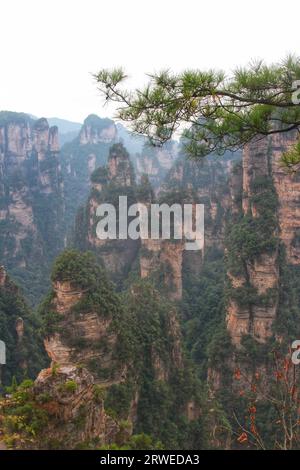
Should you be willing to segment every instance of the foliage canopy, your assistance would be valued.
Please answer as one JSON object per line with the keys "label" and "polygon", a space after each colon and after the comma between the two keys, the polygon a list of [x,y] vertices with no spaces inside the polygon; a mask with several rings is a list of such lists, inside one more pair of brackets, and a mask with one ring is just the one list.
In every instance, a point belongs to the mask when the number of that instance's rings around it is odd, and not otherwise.
{"label": "foliage canopy", "polygon": [[[295,99],[296,81],[300,79],[300,58],[289,56],[280,63],[267,65],[262,61],[257,61],[244,68],[237,68],[229,78],[223,71],[210,70],[206,71],[196,70],[187,70],[180,74],[174,74],[167,70],[149,76],[149,82],[145,88],[131,91],[125,89],[121,86],[127,77],[122,69],[102,70],[94,77],[106,101],[112,101],[119,104],[117,118],[131,123],[132,130],[136,133],[148,136],[151,142],[159,145],[171,139],[172,135],[183,127],[183,135],[187,152],[194,157],[200,157],[212,153],[224,154],[228,150],[237,150],[253,139],[260,139],[266,136],[300,129],[300,107]],[[286,155],[284,162],[289,168],[300,162],[300,154],[295,158],[296,147],[292,151],[291,159]]]}

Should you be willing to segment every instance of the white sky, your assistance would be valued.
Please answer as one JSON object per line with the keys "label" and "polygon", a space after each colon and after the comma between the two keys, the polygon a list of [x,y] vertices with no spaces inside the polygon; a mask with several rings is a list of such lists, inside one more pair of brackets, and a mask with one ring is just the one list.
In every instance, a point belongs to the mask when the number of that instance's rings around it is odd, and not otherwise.
{"label": "white sky", "polygon": [[237,65],[247,64],[252,58],[263,58],[270,62],[279,60],[289,52],[299,53],[300,37],[299,31],[300,7],[299,0],[108,0],[1,0],[0,53],[0,109],[28,112],[38,116],[57,117],[81,121],[90,113],[113,116],[113,108],[103,107],[91,74],[102,68],[123,66],[131,77],[130,86],[141,85],[145,80],[144,73],[170,68],[177,71],[189,68],[223,68],[230,71]]}

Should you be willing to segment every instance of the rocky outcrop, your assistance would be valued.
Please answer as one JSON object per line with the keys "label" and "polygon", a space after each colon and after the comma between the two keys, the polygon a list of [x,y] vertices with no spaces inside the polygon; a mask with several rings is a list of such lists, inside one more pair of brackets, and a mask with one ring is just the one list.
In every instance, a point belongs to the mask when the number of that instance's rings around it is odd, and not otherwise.
{"label": "rocky outcrop", "polygon": [[[92,184],[92,190],[86,206],[78,215],[75,234],[75,241],[77,246],[86,249],[92,249],[97,253],[107,269],[113,276],[116,280],[122,278],[129,270],[137,255],[137,251],[139,246],[139,241],[130,239],[99,239],[95,230],[100,219],[96,214],[98,206],[102,203],[111,203],[115,209],[118,219],[119,209],[119,196],[126,196],[128,207],[132,204],[136,202],[135,193],[135,178],[134,171],[127,152],[121,143],[114,145],[110,148],[107,166],[96,169],[91,178]],[[130,218],[127,219],[129,224]]]}
{"label": "rocky outcrop", "polygon": [[[40,397],[48,397],[47,401],[40,405],[41,409],[47,412],[49,424],[46,429],[43,430],[39,439],[40,443],[39,448],[45,448],[52,442],[56,442],[59,448],[73,448],[80,443],[95,440],[99,445],[108,444],[114,441],[119,428],[115,420],[114,420],[105,413],[104,405],[104,401],[99,394],[95,385],[93,377],[86,369],[68,365],[70,366],[60,366],[54,373],[52,368],[41,371],[35,383],[34,388],[35,399],[38,403]],[[41,438],[44,433],[44,442]]]}
{"label": "rocky outcrop", "polygon": [[[292,133],[286,135],[280,134],[258,140],[246,146],[243,153],[242,204],[242,212],[244,219],[253,220],[252,224],[258,224],[255,230],[257,249],[253,256],[242,257],[244,264],[242,273],[237,274],[229,273],[232,294],[229,299],[227,310],[227,326],[234,344],[239,345],[243,335],[250,334],[260,342],[265,342],[273,333],[272,326],[277,315],[279,306],[279,289],[280,283],[279,260],[279,244],[283,243],[286,254],[286,262],[291,265],[299,264],[299,249],[298,238],[300,227],[300,188],[299,177],[290,175],[281,164],[282,154],[295,142],[296,136]],[[236,299],[236,293],[248,287],[248,300],[250,296],[250,289],[255,298],[246,305],[242,306]],[[262,243],[256,236],[261,234],[272,241],[273,247],[257,248]],[[238,204],[233,204],[234,214],[238,213],[239,209]],[[252,243],[245,238],[244,245]],[[254,247],[245,248],[254,252]],[[248,234],[252,226],[248,225]]]}
{"label": "rocky outcrop", "polygon": [[200,276],[205,250],[220,250],[224,249],[225,213],[231,209],[232,203],[236,196],[234,186],[231,188],[226,184],[235,163],[239,161],[240,155],[229,155],[219,161],[216,157],[209,158],[200,163],[189,161],[181,157],[176,160],[161,187],[157,198],[160,203],[166,202],[170,204],[194,204],[203,204],[205,217],[204,230],[204,244],[202,249],[193,251],[185,250],[185,240],[141,240],[140,271],[142,277],[156,275],[165,287],[169,298],[173,300],[181,300],[183,286],[186,276]]}
{"label": "rocky outcrop", "polygon": [[158,190],[168,172],[172,167],[178,157],[178,153],[179,151],[177,142],[174,141],[166,144],[162,147],[152,147],[148,144],[145,144],[141,153],[136,156],[135,160],[136,172],[138,179],[144,174],[148,177],[151,184],[155,190]]}
{"label": "rocky outcrop", "polygon": [[109,119],[99,117],[95,115],[91,115],[86,118],[78,135],[71,141],[64,144],[61,150],[61,162],[64,181],[66,214],[65,219],[67,229],[69,237],[74,224],[76,213],[81,204],[85,204],[91,189],[91,183],[90,178],[95,169],[99,167],[107,164],[109,149],[112,144],[117,141],[117,129],[113,121]]}
{"label": "rocky outcrop", "polygon": [[[108,315],[100,314],[92,308],[87,311],[84,304],[88,302],[89,289],[80,288],[71,281],[57,281],[53,283],[53,291],[55,294],[51,303],[51,308],[55,309],[59,317],[59,331],[52,332],[45,338],[44,343],[46,351],[52,362],[52,367],[56,364],[66,367],[80,364],[94,371],[95,381],[102,384],[121,381],[124,379],[124,367],[117,368],[114,359],[114,352],[117,341],[117,335],[111,331],[112,316]],[[97,369],[105,371],[110,371],[107,380],[97,373]],[[82,305],[83,312],[77,310],[77,305]]]}
{"label": "rocky outcrop", "polygon": [[279,206],[278,209],[278,219],[280,231],[280,238],[285,244],[287,261],[289,264],[296,265],[300,263],[300,178],[299,173],[291,174],[286,171],[281,162],[282,153],[288,150],[296,141],[298,136],[293,133],[285,135],[274,135],[271,141],[272,163],[272,172],[274,184],[278,197]]}
{"label": "rocky outcrop", "polygon": [[[139,424],[140,415],[144,416],[145,410],[139,409],[149,398],[144,382],[150,373],[159,388],[163,382],[167,388],[176,378],[176,374],[182,375],[185,365],[180,327],[175,309],[168,310],[163,305],[158,292],[151,286],[133,285],[130,292],[123,299],[126,303],[126,307],[122,307],[110,284],[91,255],[72,251],[63,253],[54,266],[52,292],[43,305],[41,314],[46,320],[46,335],[44,343],[48,355],[51,360],[50,368],[41,370],[33,386],[34,404],[47,413],[48,421],[33,445],[39,448],[50,448],[52,440],[56,442],[56,448],[73,448],[78,444],[92,441],[98,446],[116,441],[120,428],[119,419],[128,420],[130,424],[129,435]],[[198,419],[199,415],[198,407],[192,394],[188,402],[180,403],[180,412],[190,420]],[[107,413],[105,396],[109,402],[108,408],[119,410],[114,419]],[[149,312],[144,309],[150,302],[151,308]],[[151,341],[149,335],[148,326],[151,332]],[[118,401],[118,392],[122,398]]]}
{"label": "rocky outcrop", "polygon": [[168,296],[172,300],[180,300],[182,297],[182,266],[183,258],[184,242],[182,241],[160,240],[144,239],[141,241],[140,262],[140,273],[142,278],[146,278],[152,275],[159,279],[158,282],[163,284]]}
{"label": "rocky outcrop", "polygon": [[[117,339],[115,334],[110,333],[111,322],[111,318],[102,318],[94,312],[89,312],[79,316],[76,320],[72,314],[60,321],[60,324],[64,330],[64,334],[56,333],[46,338],[44,342],[46,351],[52,362],[61,365],[67,366],[71,364],[84,364],[88,367],[92,364],[99,363],[103,369],[108,370],[114,366],[113,355]],[[114,377],[109,379],[117,382],[122,380],[123,368],[116,372]],[[101,378],[95,379],[104,384],[106,381]],[[101,342],[105,343],[101,349]]]}
{"label": "rocky outcrop", "polygon": [[109,144],[113,143],[117,137],[117,129],[114,122],[112,120],[105,118],[106,119],[100,118],[96,115],[89,115],[85,120],[82,128],[79,134],[79,141],[80,145],[108,143]]}
{"label": "rocky outcrop", "polygon": [[[73,448],[80,443],[94,440],[100,446],[114,441],[119,428],[117,422],[106,414],[104,407],[104,389],[122,382],[126,379],[126,363],[118,358],[117,347],[121,347],[123,341],[119,338],[114,316],[120,307],[114,303],[114,295],[110,287],[95,264],[91,265],[89,255],[77,255],[70,251],[60,263],[64,263],[63,268],[58,264],[59,274],[54,274],[52,294],[44,305],[41,314],[48,318],[50,312],[55,315],[53,319],[46,322],[46,335],[44,345],[51,362],[50,368],[42,370],[35,381],[33,389],[34,403],[46,412],[48,417],[47,425],[33,444],[39,448],[49,448],[54,440],[58,448]],[[77,264],[72,275],[65,273],[69,265],[74,265],[76,259]],[[84,276],[93,276],[90,283],[84,285],[80,284],[86,281]],[[111,311],[107,307],[111,302]]]}
{"label": "rocky outcrop", "polygon": [[[243,268],[239,274],[229,273],[232,294],[229,300],[227,310],[227,326],[234,344],[239,345],[243,335],[252,334],[258,341],[263,341],[273,333],[271,327],[275,317],[278,300],[278,281],[277,248],[270,253],[262,251],[255,256],[247,258],[236,252],[236,257],[240,257]],[[265,138],[246,146],[243,153],[243,185],[242,212],[245,217],[250,217],[254,220],[264,217],[260,203],[267,184],[272,178],[270,163],[269,141]],[[250,288],[254,292],[256,297],[265,295],[271,290],[276,293],[265,306],[260,306],[258,300],[251,302],[250,298]],[[240,293],[247,298],[243,306],[235,294]],[[244,241],[241,241],[242,245],[248,243],[246,236]]]}
{"label": "rocky outcrop", "polygon": [[84,295],[84,290],[77,289],[73,286],[71,281],[57,281],[53,283],[53,288],[55,292],[56,296],[54,301],[55,307],[58,313],[63,314],[70,310]]}
{"label": "rocky outcrop", "polygon": [[[34,267],[38,261],[40,265],[46,268],[63,245],[62,227],[63,223],[63,204],[61,175],[58,159],[59,148],[57,127],[50,128],[46,119],[41,119],[34,121],[26,115],[15,113],[0,113],[0,196],[1,202],[0,219],[2,224],[0,258],[5,261],[7,267],[11,273],[18,272],[20,281],[27,294],[26,275],[26,268],[35,271]],[[31,284],[40,281],[31,279]]]}
{"label": "rocky outcrop", "polygon": [[[104,403],[104,391],[94,383],[94,378],[86,369],[69,365],[42,370],[31,388],[27,388],[27,399],[30,403],[24,401],[24,405],[30,408],[35,418],[34,423],[29,420],[27,430],[39,426],[39,433],[26,433],[26,429],[21,429],[9,439],[9,448],[43,450],[87,448],[97,448],[102,445],[109,445],[115,441],[120,428],[116,420],[111,417],[105,412]],[[9,398],[1,401],[1,424],[5,419],[6,411],[11,414],[15,404],[14,400]]]}
{"label": "rocky outcrop", "polygon": [[131,187],[135,184],[134,178],[135,178],[132,166],[130,160],[129,155],[125,148],[122,144],[117,144],[111,147],[108,159],[108,177],[109,181],[121,187]]}
{"label": "rocky outcrop", "polygon": [[[162,421],[179,428],[183,418],[187,419],[185,427],[201,416],[199,395],[194,375],[184,356],[180,324],[173,304],[169,303],[151,283],[140,280],[132,284],[129,291],[120,296],[116,294],[92,253],[82,253],[71,250],[62,253],[55,263],[52,274],[53,288],[43,303],[39,312],[44,321],[45,347],[51,362],[50,367],[42,370],[33,384],[27,380],[20,387],[23,392],[16,406],[15,393],[0,401],[0,432],[10,447],[26,449],[55,449],[96,448],[114,443],[120,446],[125,445],[132,433],[152,433],[160,437],[165,433],[160,431]],[[8,424],[12,419],[18,421],[24,409],[30,412],[21,418],[27,424],[12,434]],[[26,332],[19,315],[15,323],[20,341]],[[152,398],[160,395],[159,401]],[[33,426],[38,432],[32,433]]]}

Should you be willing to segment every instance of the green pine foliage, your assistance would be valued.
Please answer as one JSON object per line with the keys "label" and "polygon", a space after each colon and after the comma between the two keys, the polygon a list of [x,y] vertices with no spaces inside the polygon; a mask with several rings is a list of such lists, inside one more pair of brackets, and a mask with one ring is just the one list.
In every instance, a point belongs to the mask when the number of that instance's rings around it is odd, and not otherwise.
{"label": "green pine foliage", "polygon": [[[268,65],[261,61],[253,61],[246,67],[240,67],[233,71],[229,79],[223,70],[187,70],[178,74],[168,70],[150,75],[149,82],[143,89],[127,90],[123,87],[127,77],[123,69],[101,70],[95,77],[100,91],[106,102],[111,100],[118,103],[118,118],[131,124],[132,130],[137,134],[148,136],[151,143],[160,144],[169,141],[182,124],[186,152],[197,159],[212,153],[224,154],[227,150],[236,150],[257,138],[277,132],[287,132],[294,129],[299,131],[300,115],[299,105],[293,99],[294,82],[300,78],[300,59],[296,56],[289,55],[280,62]],[[299,144],[282,161],[289,167],[299,164]],[[192,127],[186,126],[187,121]]]}

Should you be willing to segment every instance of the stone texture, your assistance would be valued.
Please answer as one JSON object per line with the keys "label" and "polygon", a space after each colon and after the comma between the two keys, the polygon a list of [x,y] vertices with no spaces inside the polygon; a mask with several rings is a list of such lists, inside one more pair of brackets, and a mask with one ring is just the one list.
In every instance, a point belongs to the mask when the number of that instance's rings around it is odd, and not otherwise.
{"label": "stone texture", "polygon": [[[2,251],[0,255],[5,262],[8,269],[25,268],[29,264],[34,264],[38,258],[43,264],[48,256],[59,251],[63,243],[61,232],[63,215],[64,211],[62,194],[63,190],[58,157],[59,152],[58,131],[57,127],[49,128],[47,120],[43,118],[34,121],[25,115],[21,117],[16,113],[11,113],[11,117],[0,125],[0,195],[1,203],[0,220],[3,226],[1,237]],[[51,235],[48,241],[42,232],[45,227],[45,223],[41,219],[46,211],[51,227]]]}
{"label": "stone texture", "polygon": [[[119,143],[112,146],[109,153],[107,168],[107,177],[101,184],[97,181],[92,181],[92,191],[87,206],[87,232],[86,239],[87,247],[94,249],[100,256],[105,266],[112,275],[123,276],[130,268],[136,258],[139,245],[139,240],[133,240],[129,238],[124,240],[112,240],[108,239],[104,240],[99,239],[96,233],[96,227],[98,220],[96,216],[97,207],[100,203],[113,202],[115,206],[118,206],[118,200],[113,194],[124,195],[134,187],[134,171],[130,160],[129,155],[123,145]],[[110,200],[113,196],[113,201]]]}
{"label": "stone texture", "polygon": [[[280,134],[261,139],[246,146],[243,153],[242,202],[242,210],[244,214],[250,213],[255,218],[259,216],[258,208],[250,201],[253,194],[253,184],[259,177],[268,177],[272,179],[278,199],[278,208],[275,215],[278,219],[279,231],[278,236],[286,248],[286,261],[290,264],[299,264],[300,244],[297,243],[296,239],[300,229],[300,176],[289,174],[281,163],[281,155],[295,142],[296,136],[293,132],[286,135]],[[278,248],[273,254],[262,253],[260,257],[246,266],[248,283],[257,290],[258,295],[267,294],[272,289],[274,294],[266,306],[262,307],[255,305],[248,309],[242,308],[232,299],[229,300],[227,311],[227,326],[234,344],[239,345],[243,334],[252,334],[258,341],[263,342],[272,334],[272,325],[277,314],[278,304],[278,296],[280,280],[278,253]],[[233,276],[229,273],[231,284],[234,289],[246,283],[246,278]],[[233,213],[238,211],[237,204],[232,202]],[[231,186],[238,184],[238,180],[231,181]]]}
{"label": "stone texture", "polygon": [[141,239],[141,245],[142,249],[140,255],[140,273],[142,278],[150,277],[151,274],[156,273],[164,276],[162,281],[165,286],[168,297],[172,300],[180,300],[182,296],[182,269],[184,242],[179,240],[175,242],[167,240]]}
{"label": "stone texture", "polygon": [[91,124],[87,121],[80,131],[79,137],[79,141],[81,145],[93,144],[106,143],[112,143],[116,139],[117,135],[117,130],[115,124],[111,121],[108,120],[108,124],[100,128],[95,125]]}
{"label": "stone texture", "polygon": [[[52,440],[56,442],[56,448],[74,448],[78,443],[85,442],[96,439],[99,445],[108,444],[114,441],[115,436],[119,429],[117,423],[105,413],[103,399],[95,398],[94,387],[94,381],[93,376],[85,369],[81,369],[71,365],[67,366],[60,366],[53,374],[53,370],[47,369],[42,371],[35,382],[34,389],[37,402],[40,396],[49,396],[50,398],[46,402],[41,404],[41,408],[45,410],[49,417],[49,424],[44,430],[39,438],[39,448],[47,448],[47,444]],[[73,388],[67,386],[72,382]],[[44,434],[45,442],[42,438]]]}
{"label": "stone texture", "polygon": [[139,179],[145,173],[148,177],[150,182],[155,190],[158,190],[168,172],[173,166],[178,157],[178,146],[177,142],[171,142],[161,147],[150,147],[145,145],[140,155],[137,156],[136,161],[136,172]]}

